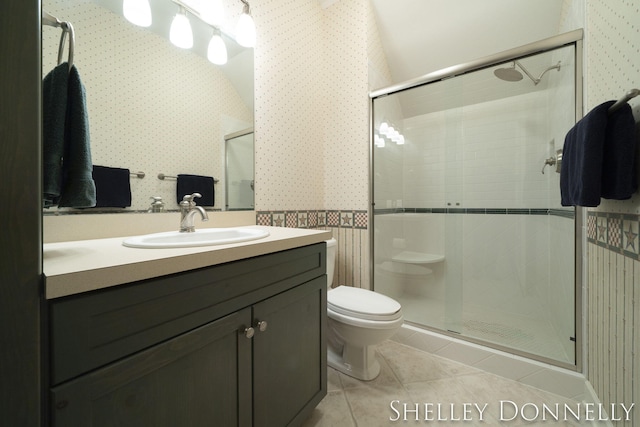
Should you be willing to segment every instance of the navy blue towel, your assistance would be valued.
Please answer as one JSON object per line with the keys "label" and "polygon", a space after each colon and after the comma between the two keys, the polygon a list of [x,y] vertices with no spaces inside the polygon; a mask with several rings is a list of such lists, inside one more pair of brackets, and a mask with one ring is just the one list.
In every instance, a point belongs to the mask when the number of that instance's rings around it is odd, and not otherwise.
{"label": "navy blue towel", "polygon": [[46,76],[43,83],[43,202],[45,207],[55,206],[81,208],[94,206],[96,202],[95,195],[95,186],[92,176],[92,166],[90,146],[89,121],[86,105],[85,89],[75,66],[70,69],[67,62],[59,65]]}
{"label": "navy blue towel", "polygon": [[178,205],[182,200],[184,195],[195,193],[200,193],[203,197],[195,200],[196,204],[202,206],[214,206],[215,199],[214,186],[214,177],[206,176],[183,174],[179,174],[177,177],[177,191],[176,193]]}
{"label": "navy blue towel", "polygon": [[566,135],[563,150],[563,155],[560,180],[561,200],[562,206],[581,206],[594,207],[599,205],[601,196],[603,155],[608,119],[608,109],[615,101],[610,101],[597,106],[579,121]]}
{"label": "navy blue towel", "polygon": [[637,189],[636,161],[636,149],[637,139],[634,118],[630,104],[625,104],[609,115],[607,127],[603,154],[601,194],[603,198],[621,200],[629,199]]}
{"label": "navy blue towel", "polygon": [[118,207],[122,208],[131,206],[130,169],[116,168],[94,165],[93,168],[93,178],[95,182],[96,190],[96,207]]}

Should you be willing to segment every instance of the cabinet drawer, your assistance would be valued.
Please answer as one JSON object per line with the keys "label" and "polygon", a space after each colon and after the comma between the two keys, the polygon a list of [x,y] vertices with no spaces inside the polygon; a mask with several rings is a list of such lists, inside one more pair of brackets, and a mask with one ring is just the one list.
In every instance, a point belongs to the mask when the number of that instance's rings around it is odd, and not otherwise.
{"label": "cabinet drawer", "polygon": [[51,343],[50,359],[51,367],[51,383],[55,385],[133,353],[178,335],[324,274],[325,270],[325,243],[321,243],[300,248],[139,282],[51,301],[49,314]]}

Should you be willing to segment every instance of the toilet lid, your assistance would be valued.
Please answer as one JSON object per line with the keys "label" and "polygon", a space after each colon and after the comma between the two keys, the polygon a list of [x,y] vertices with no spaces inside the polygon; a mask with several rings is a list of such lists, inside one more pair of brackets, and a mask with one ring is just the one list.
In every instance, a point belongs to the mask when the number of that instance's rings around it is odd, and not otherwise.
{"label": "toilet lid", "polygon": [[328,308],[341,314],[358,318],[372,320],[395,320],[401,316],[401,305],[396,301],[386,296],[364,289],[347,286],[340,286],[329,291],[327,297]]}

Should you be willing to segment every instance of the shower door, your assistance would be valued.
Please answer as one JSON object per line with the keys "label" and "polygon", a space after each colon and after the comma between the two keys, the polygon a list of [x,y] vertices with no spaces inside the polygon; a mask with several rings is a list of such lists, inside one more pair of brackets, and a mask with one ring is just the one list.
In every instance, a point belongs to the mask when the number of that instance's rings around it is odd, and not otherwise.
{"label": "shower door", "polygon": [[[509,61],[485,65],[450,78],[444,78],[372,98],[373,281],[375,290],[388,295],[402,303],[406,322],[563,366],[576,366],[575,277],[575,209],[560,206],[559,174],[554,163],[567,131],[576,123],[576,46],[569,45]],[[509,68],[509,81],[500,79]],[[516,70],[523,70],[521,80],[517,80]]]}

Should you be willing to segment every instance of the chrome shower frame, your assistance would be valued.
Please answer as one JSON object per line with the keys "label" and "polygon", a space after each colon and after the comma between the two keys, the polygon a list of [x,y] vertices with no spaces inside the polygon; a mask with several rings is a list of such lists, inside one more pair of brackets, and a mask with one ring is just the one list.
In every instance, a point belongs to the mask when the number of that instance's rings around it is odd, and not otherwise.
{"label": "chrome shower frame", "polygon": [[[374,105],[373,101],[377,98],[404,91],[422,85],[458,76],[463,74],[488,68],[507,62],[512,61],[570,45],[575,46],[575,123],[583,117],[583,44],[584,30],[578,29],[468,62],[444,68],[404,82],[369,92],[369,207],[368,218],[369,240],[369,275],[372,282],[374,277],[374,214],[375,210],[374,193]],[[582,291],[586,289],[587,265],[584,255],[587,249],[586,232],[587,220],[586,222],[587,209],[579,206],[575,208],[574,237],[575,316],[575,365],[568,364],[532,354],[482,341],[441,330],[435,332],[531,359],[579,372],[586,372],[586,351],[584,343],[586,337],[582,317],[586,294]],[[556,68],[559,64],[544,71],[539,78],[551,69]],[[535,83],[535,79],[527,72],[527,74]],[[422,326],[425,330],[430,328]],[[372,288],[376,285],[372,283]]]}

